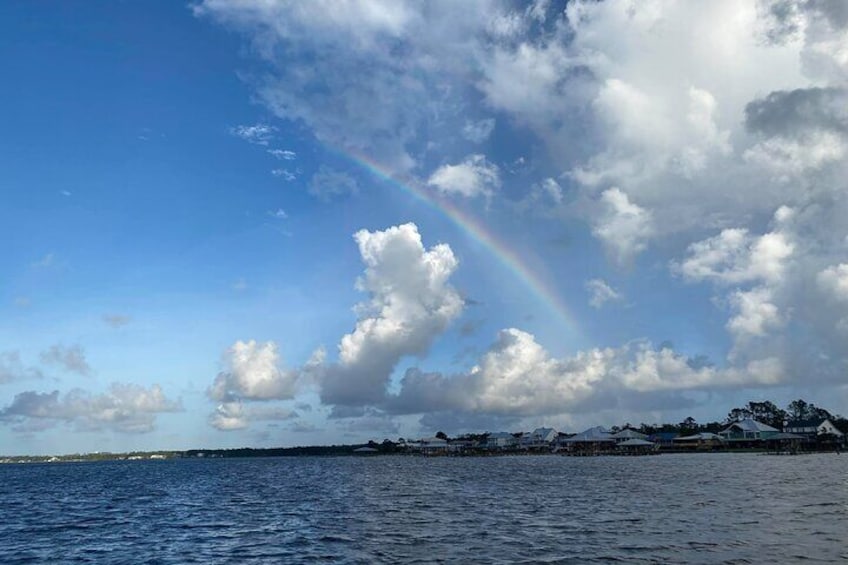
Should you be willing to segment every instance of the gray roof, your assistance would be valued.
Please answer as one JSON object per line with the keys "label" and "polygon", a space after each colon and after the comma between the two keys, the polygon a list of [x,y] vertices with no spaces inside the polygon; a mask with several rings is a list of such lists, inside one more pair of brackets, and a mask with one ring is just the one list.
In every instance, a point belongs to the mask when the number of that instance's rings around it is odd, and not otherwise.
{"label": "gray roof", "polygon": [[644,440],[637,438],[632,438],[624,441],[618,444],[619,447],[625,447],[646,446],[654,446],[655,444],[649,441]]}
{"label": "gray roof", "polygon": [[733,427],[745,432],[778,432],[779,430],[756,420],[749,418],[733,423],[722,431],[726,432],[730,431]]}
{"label": "gray roof", "polygon": [[615,441],[613,437],[602,427],[598,426],[598,427],[591,428],[564,440],[566,442],[574,443],[575,442],[586,442]]}

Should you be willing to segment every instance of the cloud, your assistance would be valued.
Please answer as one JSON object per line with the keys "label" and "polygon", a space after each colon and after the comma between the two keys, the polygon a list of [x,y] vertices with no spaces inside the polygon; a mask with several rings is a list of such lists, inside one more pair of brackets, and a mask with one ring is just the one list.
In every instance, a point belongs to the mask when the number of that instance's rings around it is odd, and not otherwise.
{"label": "cloud", "polygon": [[491,118],[487,118],[475,122],[471,121],[466,122],[462,129],[462,134],[464,138],[471,142],[479,144],[485,142],[490,136],[494,130],[495,126],[495,119]]}
{"label": "cloud", "polygon": [[[534,3],[361,4],[352,0],[328,11],[322,1],[308,4],[208,0],[195,7],[195,13],[243,33],[264,67],[250,86],[273,115],[305,127],[320,142],[363,155],[443,194],[485,198],[494,219],[514,210],[536,214],[527,238],[567,232],[573,248],[582,243],[586,225],[612,264],[637,270],[651,267],[635,261],[650,249],[651,265],[670,264],[670,298],[688,294],[674,285],[708,283],[714,306],[727,314],[723,324],[703,323],[703,339],[727,345],[727,358],[716,367],[695,367],[669,347],[626,346],[582,352],[581,360],[551,358],[538,363],[542,375],[572,376],[557,364],[604,366],[604,375],[585,398],[586,406],[646,405],[653,401],[687,405],[680,392],[692,386],[771,386],[805,374],[811,383],[837,382],[848,359],[848,302],[841,297],[848,207],[844,186],[848,173],[848,139],[846,107],[848,14],[839,2],[813,1],[742,2],[723,0],[701,3],[653,1]],[[457,418],[484,418],[489,405],[497,421],[517,417],[499,404],[471,403],[480,383],[468,373],[450,376],[415,367],[405,373],[407,396],[386,398],[387,379],[403,357],[387,353],[364,378],[352,377],[349,391],[328,374],[345,371],[344,361],[311,364],[310,378],[352,404],[424,406],[432,394],[432,415],[459,410]],[[531,365],[534,340],[507,333],[477,364],[483,370],[487,356]],[[389,321],[357,311],[362,327],[350,333],[389,352],[388,337],[364,331]],[[520,371],[534,395],[558,390],[542,378]],[[492,161],[467,147],[486,142]],[[494,165],[514,160],[520,147],[521,168]],[[581,398],[579,387],[562,398]]]}
{"label": "cloud", "polygon": [[748,291],[734,291],[730,296],[729,300],[732,307],[736,310],[736,314],[728,321],[727,328],[736,337],[737,343],[751,337],[764,337],[771,329],[780,327],[784,322],[778,307],[773,302],[773,291],[767,287],[757,287]]}
{"label": "cloud", "polygon": [[334,199],[357,194],[359,190],[357,181],[351,176],[346,173],[338,171],[323,166],[311,178],[308,190],[309,194],[325,202],[328,202]]}
{"label": "cloud", "polygon": [[262,123],[253,125],[242,125],[236,126],[230,129],[231,134],[253,144],[267,146],[273,138],[278,128]]}
{"label": "cloud", "polygon": [[17,296],[13,302],[15,306],[21,308],[25,308],[30,307],[32,303],[30,298],[25,296]]}
{"label": "cloud", "polygon": [[233,431],[247,428],[251,422],[260,421],[287,421],[298,417],[297,412],[278,406],[265,406],[249,405],[239,401],[232,401],[219,404],[210,419],[210,424],[217,429],[223,431]]}
{"label": "cloud", "polygon": [[84,350],[79,344],[68,347],[59,344],[55,344],[45,351],[40,354],[40,358],[43,363],[60,366],[64,371],[73,372],[85,376],[91,375],[92,370],[86,359]]}
{"label": "cloud", "polygon": [[49,427],[62,422],[82,431],[93,431],[108,430],[130,433],[144,433],[154,430],[156,416],[161,413],[175,412],[182,409],[179,402],[167,399],[159,385],[152,385],[149,389],[133,384],[114,383],[105,394],[95,394],[79,389],[73,389],[63,396],[57,391],[46,393],[26,391],[16,395],[11,403],[0,411],[0,421],[20,430]]}
{"label": "cloud", "polygon": [[617,265],[624,266],[629,265],[639,253],[646,249],[648,241],[653,234],[652,215],[649,211],[630,201],[626,193],[617,188],[612,188],[603,192],[600,200],[603,210],[597,219],[592,231],[595,236],[600,239],[609,256]]}
{"label": "cloud", "polygon": [[20,353],[14,350],[8,351],[0,352],[0,384],[3,384],[28,379],[42,378],[43,376],[40,370],[34,367],[26,367],[21,360]]}
{"label": "cloud", "polygon": [[591,279],[586,282],[585,287],[590,294],[589,304],[595,308],[601,308],[606,302],[617,302],[623,300],[623,296],[611,287],[602,279]]}
{"label": "cloud", "polygon": [[848,302],[848,264],[843,263],[829,266],[817,274],[817,281],[822,290],[837,300],[843,302]]}
{"label": "cloud", "polygon": [[833,165],[843,164],[848,153],[848,91],[841,87],[814,87],[800,89],[775,91],[762,98],[751,101],[745,108],[745,124],[747,129],[763,139],[743,152],[745,160],[770,172],[776,179],[786,182],[795,177]]}
{"label": "cloud", "polygon": [[327,404],[357,406],[380,403],[384,398],[389,377],[399,361],[406,356],[424,354],[433,342],[462,311],[464,304],[461,295],[447,282],[459,263],[447,244],[438,244],[426,251],[416,225],[409,223],[374,232],[362,230],[354,235],[366,270],[357,282],[357,289],[368,294],[369,298],[355,307],[358,318],[355,329],[340,340],[338,363],[325,366],[320,380],[322,401]]}
{"label": "cloud", "polygon": [[271,174],[276,177],[280,177],[289,182],[296,180],[297,174],[287,169],[281,168],[278,168],[271,170]]}
{"label": "cloud", "polygon": [[[468,104],[479,104],[478,80],[489,57],[490,44],[515,43],[528,28],[527,21],[539,22],[538,15],[525,15],[496,0],[472,0],[471,4],[441,3],[430,5],[402,2],[311,2],[307,5],[246,1],[235,4],[218,0],[207,0],[193,7],[196,16],[210,19],[244,34],[267,71],[251,83],[260,101],[279,118],[305,125],[319,141],[347,150],[364,153],[394,173],[411,174],[424,158],[418,151],[430,140],[451,138],[472,123],[466,137],[483,139],[490,118],[470,120],[460,110]],[[510,86],[521,85],[520,80],[511,80]]]}
{"label": "cloud", "polygon": [[439,373],[425,373],[414,369],[407,371],[402,380],[400,392],[389,399],[386,406],[392,413],[462,413],[504,417],[531,417],[612,409],[627,405],[647,392],[654,395],[655,409],[667,400],[661,393],[676,391],[774,385],[785,381],[787,374],[778,359],[770,358],[756,360],[740,368],[717,369],[711,366],[701,366],[668,348],[654,349],[646,342],[637,342],[618,348],[592,349],[561,360],[553,357],[529,333],[512,328],[500,332],[495,342],[472,369],[464,374],[445,376]]}
{"label": "cloud", "polygon": [[461,163],[454,165],[444,165],[440,167],[429,177],[427,184],[436,188],[444,194],[454,195],[454,194],[469,198],[480,196],[492,197],[494,190],[501,186],[498,166],[488,161],[484,155],[476,154],[467,157]]}
{"label": "cloud", "polygon": [[268,153],[279,159],[284,160],[292,160],[296,159],[297,154],[293,151],[289,150],[273,149],[269,149]]}
{"label": "cloud", "polygon": [[106,314],[102,316],[102,320],[109,326],[116,329],[128,325],[132,320],[131,316],[120,314]]}
{"label": "cloud", "polygon": [[237,292],[243,292],[248,289],[249,286],[247,282],[244,278],[239,278],[231,285],[233,290]]}
{"label": "cloud", "polygon": [[228,402],[241,399],[254,400],[287,399],[293,396],[297,377],[296,373],[279,368],[280,358],[277,345],[273,342],[258,343],[254,340],[248,341],[236,341],[225,353],[223,357],[224,370],[218,374],[208,392],[209,397],[214,400]]}
{"label": "cloud", "polygon": [[689,281],[710,280],[720,284],[736,284],[755,281],[780,282],[784,274],[786,263],[793,253],[794,247],[787,234],[779,231],[770,232],[760,236],[751,236],[747,229],[730,228],[723,231],[718,235],[689,245],[687,259],[673,267]]}
{"label": "cloud", "polygon": [[796,137],[813,131],[828,130],[843,134],[848,133],[848,89],[834,87],[814,87],[801,89],[773,91],[763,98],[752,101],[745,106],[745,125],[748,130],[764,136],[785,136]]}
{"label": "cloud", "polygon": [[792,226],[797,216],[795,210],[784,206],[775,211],[772,222],[773,230],[759,236],[751,235],[747,229],[729,228],[721,231],[718,235],[690,244],[687,250],[688,257],[679,263],[672,263],[672,270],[680,274],[689,282],[711,281],[722,291],[731,286],[737,287],[726,292],[725,299],[733,313],[725,326],[734,338],[734,347],[728,355],[731,360],[735,359],[753,338],[762,338],[787,325],[790,308],[780,304],[787,301],[786,295],[793,277],[790,267],[797,253],[795,237]]}

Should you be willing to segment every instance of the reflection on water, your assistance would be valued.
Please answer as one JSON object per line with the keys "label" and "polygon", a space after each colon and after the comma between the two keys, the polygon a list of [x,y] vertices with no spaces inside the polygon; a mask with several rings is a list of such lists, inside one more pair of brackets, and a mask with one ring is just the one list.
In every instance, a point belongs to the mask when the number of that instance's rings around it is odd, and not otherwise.
{"label": "reflection on water", "polygon": [[571,458],[552,456],[429,459],[409,457],[233,459],[21,465],[0,465],[0,545],[3,563],[45,562],[230,563],[330,562],[504,562],[751,563],[808,561],[839,562],[848,560],[848,455],[827,454],[792,457],[772,457],[749,454],[701,454],[640,457]]}

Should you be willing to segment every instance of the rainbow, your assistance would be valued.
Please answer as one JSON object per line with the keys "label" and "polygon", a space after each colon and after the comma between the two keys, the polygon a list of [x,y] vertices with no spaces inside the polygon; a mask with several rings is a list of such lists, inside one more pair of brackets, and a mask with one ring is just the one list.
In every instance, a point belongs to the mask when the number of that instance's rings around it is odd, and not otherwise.
{"label": "rainbow", "polygon": [[333,149],[333,153],[362,168],[383,181],[387,182],[429,206],[439,211],[452,221],[455,225],[484,247],[534,295],[538,301],[554,312],[561,324],[576,333],[578,328],[576,319],[553,286],[536,273],[523,261],[520,254],[475,218],[448,200],[440,197],[416,180],[402,178],[364,154],[350,150],[342,151]]}

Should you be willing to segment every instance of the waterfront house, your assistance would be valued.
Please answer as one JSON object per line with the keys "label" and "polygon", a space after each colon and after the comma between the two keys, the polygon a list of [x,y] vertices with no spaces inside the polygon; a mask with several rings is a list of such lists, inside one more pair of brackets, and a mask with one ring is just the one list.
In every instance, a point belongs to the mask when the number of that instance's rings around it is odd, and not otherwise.
{"label": "waterfront house", "polygon": [[601,426],[587,429],[587,430],[565,439],[563,442],[569,451],[583,454],[608,452],[614,449],[616,442],[610,433]]}
{"label": "waterfront house", "polygon": [[647,434],[644,434],[630,428],[627,428],[611,435],[616,442],[620,443],[630,439],[648,440]]}
{"label": "waterfront house", "polygon": [[616,446],[616,450],[622,453],[630,455],[645,454],[649,454],[657,451],[658,446],[652,442],[637,438],[630,438],[617,443]]}
{"label": "waterfront house", "polygon": [[421,439],[420,446],[421,452],[426,455],[435,455],[448,453],[448,442],[443,439],[435,437]]}
{"label": "waterfront house", "polygon": [[508,432],[495,432],[488,434],[486,442],[486,447],[491,450],[494,449],[511,449],[517,447],[519,442],[517,438],[512,434]]}
{"label": "waterfront house", "polygon": [[733,423],[717,434],[727,441],[762,441],[767,439],[771,436],[780,432],[775,428],[751,418],[747,418]]}
{"label": "waterfront house", "polygon": [[474,451],[478,444],[474,440],[466,438],[458,438],[448,441],[448,450],[450,453],[461,454],[466,454]]}
{"label": "waterfront house", "polygon": [[673,447],[674,443],[673,440],[679,435],[675,432],[657,432],[650,435],[647,439],[653,442],[662,447]]}
{"label": "waterfront house", "polygon": [[520,440],[520,445],[522,449],[538,450],[549,449],[557,439],[559,434],[555,429],[540,427],[531,432],[523,434]]}
{"label": "waterfront house", "polygon": [[843,439],[844,435],[828,418],[820,419],[798,420],[788,422],[784,428],[784,432],[803,436],[809,439],[813,439],[823,435],[828,435]]}
{"label": "waterfront house", "polygon": [[683,448],[705,450],[709,450],[721,448],[724,443],[723,438],[717,434],[706,432],[676,437],[672,441],[675,448]]}

